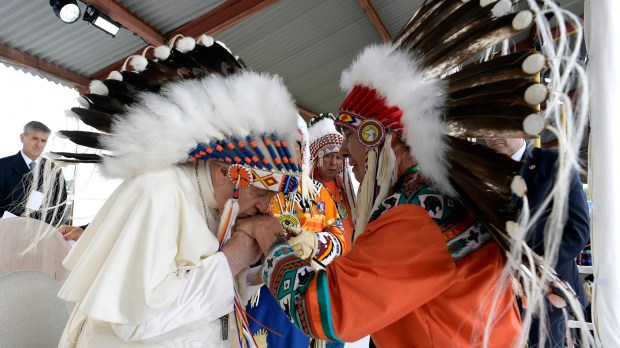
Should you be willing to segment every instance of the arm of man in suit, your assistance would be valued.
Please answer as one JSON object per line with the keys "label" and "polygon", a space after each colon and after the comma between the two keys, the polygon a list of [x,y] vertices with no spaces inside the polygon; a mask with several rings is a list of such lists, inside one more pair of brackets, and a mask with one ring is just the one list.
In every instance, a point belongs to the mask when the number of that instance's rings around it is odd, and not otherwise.
{"label": "arm of man in suit", "polygon": [[561,242],[556,269],[561,275],[567,271],[562,268],[567,268],[574,262],[574,258],[578,256],[590,239],[590,224],[587,200],[577,171],[573,171],[571,177],[570,190],[568,200],[568,215]]}

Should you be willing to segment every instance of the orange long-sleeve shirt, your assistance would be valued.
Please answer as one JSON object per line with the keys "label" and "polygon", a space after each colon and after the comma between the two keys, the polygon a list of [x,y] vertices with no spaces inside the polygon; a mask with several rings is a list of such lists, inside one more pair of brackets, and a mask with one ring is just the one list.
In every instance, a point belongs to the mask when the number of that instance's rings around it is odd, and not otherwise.
{"label": "orange long-sleeve shirt", "polygon": [[[306,334],[319,338],[340,341],[354,341],[371,334],[378,347],[462,347],[481,346],[486,323],[493,321],[489,347],[510,347],[518,335],[521,325],[511,286],[504,287],[500,292],[496,315],[490,319],[492,298],[499,287],[498,281],[505,263],[497,244],[491,241],[481,244],[467,255],[455,257],[458,246],[446,242],[455,236],[446,228],[441,228],[423,207],[413,204],[402,204],[390,208],[369,224],[348,253],[336,259],[323,271],[314,271],[301,261],[287,245],[281,245],[273,249],[268,258],[263,276],[270,289],[285,311]],[[470,233],[468,238],[476,238],[477,233]]]}

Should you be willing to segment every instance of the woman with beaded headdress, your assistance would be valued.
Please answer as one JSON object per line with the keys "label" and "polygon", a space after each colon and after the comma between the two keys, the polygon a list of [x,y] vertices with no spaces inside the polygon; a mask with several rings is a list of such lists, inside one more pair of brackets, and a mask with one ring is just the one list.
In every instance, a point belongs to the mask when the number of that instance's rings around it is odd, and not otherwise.
{"label": "woman with beaded headdress", "polygon": [[[392,44],[369,45],[342,74],[341,85],[346,94],[335,123],[345,129],[341,153],[349,158],[354,174],[361,184],[357,199],[354,242],[349,252],[318,271],[299,258],[278,232],[277,221],[265,215],[245,219],[236,226],[256,238],[266,256],[262,278],[291,321],[311,337],[341,342],[355,341],[370,334],[377,347],[448,347],[459,346],[522,347],[533,315],[544,313],[541,299],[548,297],[555,305],[568,309],[583,322],[581,306],[569,286],[555,275],[551,261],[540,258],[524,244],[524,235],[531,225],[523,181],[518,175],[519,163],[484,146],[471,142],[467,138],[537,136],[546,128],[557,134],[562,145],[557,177],[566,177],[576,164],[574,146],[580,144],[585,114],[583,101],[574,113],[567,91],[580,85],[583,72],[564,39],[553,42],[546,14],[554,12],[561,32],[566,32],[567,23],[580,28],[579,19],[559,8],[553,1],[543,1],[547,9],[541,9],[536,1],[527,1],[525,10],[513,11],[514,1],[457,1],[435,0],[425,1]],[[517,52],[478,63],[476,58],[487,48],[530,28],[534,22],[541,31],[541,39],[548,44],[542,53]],[[547,225],[552,244],[557,246],[558,224],[564,213],[554,206],[565,199],[566,182],[559,178],[553,192],[555,224]],[[517,308],[511,280],[515,277],[528,299],[528,307],[522,319]],[[525,201],[518,221],[512,193]],[[594,340],[583,324],[582,345],[591,346]],[[569,115],[567,128],[561,129],[560,109]],[[536,81],[543,70],[551,83],[546,86]]]}
{"label": "woman with beaded headdress", "polygon": [[254,239],[234,229],[235,218],[268,213],[271,199],[276,192],[296,192],[302,171],[288,145],[296,141],[296,108],[291,96],[278,77],[246,70],[224,45],[206,36],[197,39],[182,38],[154,50],[154,60],[138,55],[127,60],[132,69],[112,73],[107,80],[91,82],[90,92],[79,98],[81,107],[72,109],[83,121],[102,132],[64,131],[60,132],[78,144],[104,150],[99,154],[58,153],[60,161],[103,162],[104,173],[125,179],[99,211],[63,263],[72,272],[59,293],[60,297],[76,304],[60,343],[61,347],[129,347],[198,346],[203,347],[254,346],[243,307],[254,288],[256,276],[248,267],[259,259],[260,251]]}
{"label": "woman with beaded headdress", "polygon": [[326,189],[330,195],[331,199],[335,202],[344,228],[348,245],[352,245],[353,231],[354,226],[353,219],[355,212],[355,196],[350,175],[351,175],[347,161],[339,152],[343,142],[343,137],[336,129],[334,122],[334,116],[331,114],[322,114],[310,120],[310,124],[308,130],[309,134],[311,166],[311,177],[322,184]]}

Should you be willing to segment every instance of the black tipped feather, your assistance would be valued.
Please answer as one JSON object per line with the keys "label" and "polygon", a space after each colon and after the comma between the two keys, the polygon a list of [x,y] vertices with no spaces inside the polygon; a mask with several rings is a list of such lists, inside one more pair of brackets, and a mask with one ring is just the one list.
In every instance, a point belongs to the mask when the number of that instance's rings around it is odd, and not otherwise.
{"label": "black tipped feather", "polygon": [[[52,152],[52,153],[66,158],[56,159],[61,160],[66,162],[89,163],[100,163],[102,160],[102,156],[95,154],[77,153],[63,152]],[[65,159],[67,158],[72,159],[72,160]]]}
{"label": "black tipped feather", "polygon": [[107,133],[111,132],[111,127],[113,119],[112,115],[107,113],[102,112],[91,109],[87,109],[75,107],[74,106],[71,110],[78,115],[81,120],[86,124],[100,131]]}
{"label": "black tipped feather", "polygon": [[100,144],[99,140],[101,133],[90,132],[84,131],[78,131],[61,130],[59,133],[73,142],[78,145],[98,149],[103,149],[102,145]]}

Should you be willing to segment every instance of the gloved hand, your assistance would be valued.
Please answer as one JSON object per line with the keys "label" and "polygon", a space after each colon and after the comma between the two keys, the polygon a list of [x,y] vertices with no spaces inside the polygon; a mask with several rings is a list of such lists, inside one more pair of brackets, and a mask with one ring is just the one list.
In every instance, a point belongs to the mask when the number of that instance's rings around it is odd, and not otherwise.
{"label": "gloved hand", "polygon": [[294,236],[288,240],[288,244],[295,250],[299,257],[303,259],[307,259],[314,256],[318,248],[318,241],[315,233],[307,232],[299,228],[293,227],[287,227],[286,229],[288,233]]}

